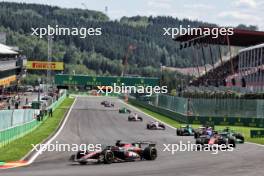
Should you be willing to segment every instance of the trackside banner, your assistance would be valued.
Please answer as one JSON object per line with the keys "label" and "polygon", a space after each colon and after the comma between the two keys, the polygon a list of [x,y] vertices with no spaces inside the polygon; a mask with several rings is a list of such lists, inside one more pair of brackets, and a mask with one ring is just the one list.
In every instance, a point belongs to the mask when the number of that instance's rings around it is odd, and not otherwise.
{"label": "trackside banner", "polygon": [[264,138],[264,130],[251,130],[250,133],[250,137],[253,138]]}
{"label": "trackside banner", "polygon": [[16,75],[13,75],[0,79],[0,86],[9,86],[11,83],[12,82],[16,81],[17,78]]}
{"label": "trackside banner", "polygon": [[30,70],[53,70],[60,71],[64,70],[64,63],[62,62],[54,62],[38,61],[27,61],[27,65],[26,68]]}

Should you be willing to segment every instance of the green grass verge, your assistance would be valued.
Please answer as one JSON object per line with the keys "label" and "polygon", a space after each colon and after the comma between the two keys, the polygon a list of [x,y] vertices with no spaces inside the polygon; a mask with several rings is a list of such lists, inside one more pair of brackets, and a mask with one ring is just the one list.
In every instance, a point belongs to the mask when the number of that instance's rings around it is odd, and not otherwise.
{"label": "green grass verge", "polygon": [[[150,115],[161,121],[170,125],[176,128],[180,127],[181,125],[181,123],[161,114],[151,111],[148,109],[134,104],[132,105],[131,103],[131,105],[136,107],[149,115]],[[264,138],[250,138],[250,130],[259,130],[260,128],[245,127],[239,126],[228,126],[231,130],[242,133],[245,137],[245,139],[247,142],[251,142],[260,144],[264,144]],[[215,126],[216,131],[217,130],[221,130],[227,127],[227,126]],[[197,128],[201,125],[195,124],[193,124],[192,126],[193,128]]]}
{"label": "green grass verge", "polygon": [[41,142],[52,134],[57,128],[62,119],[72,104],[74,100],[74,99],[70,98],[66,98],[61,104],[53,113],[53,117],[50,117],[45,120],[40,126],[30,133],[20,138],[1,148],[0,149],[0,161],[6,161],[4,162],[10,161],[14,161],[19,160],[24,156],[33,148],[31,144],[35,145]]}

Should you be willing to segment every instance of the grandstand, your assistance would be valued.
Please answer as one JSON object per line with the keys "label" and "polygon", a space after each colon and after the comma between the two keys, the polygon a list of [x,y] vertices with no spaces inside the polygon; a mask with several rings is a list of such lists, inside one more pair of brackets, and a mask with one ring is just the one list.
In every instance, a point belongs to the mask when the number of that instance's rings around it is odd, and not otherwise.
{"label": "grandstand", "polygon": [[264,92],[264,43],[259,45],[258,45],[241,50],[240,49],[239,55],[239,59],[238,70],[239,72],[237,76],[237,79],[241,81],[240,84],[241,86],[249,88],[250,90],[259,92],[260,91]]}
{"label": "grandstand", "polygon": [[[253,92],[264,92],[264,76],[263,72],[264,68],[264,54],[264,32],[235,29],[234,31],[234,35],[230,36],[220,36],[214,40],[211,36],[191,36],[185,35],[177,37],[175,40],[181,43],[181,48],[192,47],[198,45],[202,49],[211,45],[223,45],[228,47],[230,56],[228,60],[223,61],[221,57],[221,49],[219,52],[221,63],[209,70],[204,74],[197,77],[193,79],[190,83],[191,86],[213,86],[217,87],[221,86],[232,87],[237,87],[244,88]],[[237,53],[232,52],[231,47],[244,47]]]}
{"label": "grandstand", "polygon": [[11,47],[1,44],[0,45],[0,93],[3,94],[5,90],[14,88],[16,87],[21,74],[22,69],[23,65],[23,60],[19,54],[20,53]]}

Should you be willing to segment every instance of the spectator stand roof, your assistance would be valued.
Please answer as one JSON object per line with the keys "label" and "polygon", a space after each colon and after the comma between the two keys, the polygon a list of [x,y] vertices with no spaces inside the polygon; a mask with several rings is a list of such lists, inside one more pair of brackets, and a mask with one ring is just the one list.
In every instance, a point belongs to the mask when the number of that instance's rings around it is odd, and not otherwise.
{"label": "spectator stand roof", "polygon": [[[234,65],[233,63],[235,58],[236,59],[238,58],[232,55],[230,46],[244,47],[248,47],[261,44],[264,43],[264,32],[258,31],[253,31],[238,29],[234,29],[234,33],[233,35],[225,36],[218,34],[218,38],[212,38],[216,35],[187,35],[182,35],[175,38],[174,40],[181,43],[180,48],[180,50],[184,48],[193,47],[200,49],[201,48],[203,52],[203,46],[211,45],[222,45],[229,46],[230,57],[230,61],[226,62],[230,64],[229,70],[230,68],[229,74],[235,74],[235,70],[236,64]],[[205,80],[208,75],[207,73],[203,75],[200,75],[201,79],[198,78],[198,80]],[[227,65],[222,62],[221,53],[220,55],[221,63],[223,63],[218,66],[221,67],[226,67]],[[215,69],[209,71],[213,74]],[[192,81],[197,81],[197,79],[196,79]],[[204,30],[205,27],[201,29]],[[219,69],[216,69],[216,71],[219,70]],[[197,68],[198,70],[198,66],[197,64]]]}
{"label": "spectator stand roof", "polygon": [[15,55],[20,54],[18,52],[13,50],[14,49],[10,47],[0,43],[0,55]]}
{"label": "spectator stand roof", "polygon": [[[264,43],[264,32],[260,31],[253,31],[238,29],[234,29],[234,34],[229,36],[229,43],[232,47],[233,46],[247,47]],[[188,42],[193,41],[195,42],[207,44],[228,45],[227,37],[219,34],[217,38],[213,38],[213,35],[208,35],[204,36],[198,35],[182,35],[175,38],[175,41],[182,42]]]}

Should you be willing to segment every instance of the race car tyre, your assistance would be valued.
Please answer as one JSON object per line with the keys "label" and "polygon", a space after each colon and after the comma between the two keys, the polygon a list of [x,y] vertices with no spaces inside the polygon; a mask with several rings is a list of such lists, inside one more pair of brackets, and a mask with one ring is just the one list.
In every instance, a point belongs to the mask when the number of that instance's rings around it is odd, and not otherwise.
{"label": "race car tyre", "polygon": [[194,137],[196,140],[199,136],[199,134],[198,133],[194,133]]}
{"label": "race car tyre", "polygon": [[244,143],[244,136],[240,134],[236,134],[235,137],[240,140],[240,143]]}
{"label": "race car tyre", "polygon": [[71,157],[69,159],[69,161],[74,161],[75,157],[75,154],[71,155]]}
{"label": "race car tyre", "polygon": [[143,158],[147,160],[155,160],[157,157],[157,149],[153,147],[146,147],[143,152]]}
{"label": "race car tyre", "polygon": [[166,129],[165,125],[164,126],[163,124],[159,126],[163,128],[162,130],[165,130]]}
{"label": "race car tyre", "polygon": [[235,140],[229,139],[228,143],[229,145],[230,146],[234,148],[236,147],[236,143]]}
{"label": "race car tyre", "polygon": [[147,125],[147,129],[150,129],[150,125],[148,123]]}
{"label": "race car tyre", "polygon": [[105,151],[104,156],[104,164],[111,164],[112,163],[114,159],[114,155],[112,151]]}
{"label": "race car tyre", "polygon": [[202,141],[200,139],[196,139],[196,144],[202,144]]}
{"label": "race car tyre", "polygon": [[82,165],[86,165],[87,163],[87,161],[80,161],[79,164]]}
{"label": "race car tyre", "polygon": [[180,130],[177,129],[176,133],[178,137],[179,136],[182,134],[180,134]]}
{"label": "race car tyre", "polygon": [[142,121],[143,121],[143,118],[142,117],[138,117],[139,120]]}

